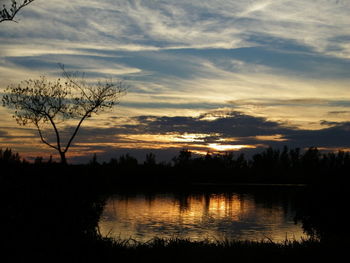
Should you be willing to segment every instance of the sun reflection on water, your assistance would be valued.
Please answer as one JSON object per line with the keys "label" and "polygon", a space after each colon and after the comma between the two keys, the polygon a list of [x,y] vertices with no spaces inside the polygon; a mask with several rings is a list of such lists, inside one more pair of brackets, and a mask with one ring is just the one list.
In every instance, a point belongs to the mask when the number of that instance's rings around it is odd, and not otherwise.
{"label": "sun reflection on water", "polygon": [[243,240],[260,240],[267,236],[275,241],[284,241],[286,237],[298,239],[306,237],[299,225],[295,225],[293,221],[293,213],[277,205],[267,206],[256,203],[253,197],[249,195],[227,194],[220,194],[179,196],[168,194],[159,194],[152,196],[141,195],[127,196],[115,196],[107,202],[100,223],[101,234],[124,239],[133,238],[140,241],[147,241],[155,237],[170,238],[170,237],[189,238],[193,240],[199,240],[207,238],[213,240],[217,240],[221,238],[231,238]]}

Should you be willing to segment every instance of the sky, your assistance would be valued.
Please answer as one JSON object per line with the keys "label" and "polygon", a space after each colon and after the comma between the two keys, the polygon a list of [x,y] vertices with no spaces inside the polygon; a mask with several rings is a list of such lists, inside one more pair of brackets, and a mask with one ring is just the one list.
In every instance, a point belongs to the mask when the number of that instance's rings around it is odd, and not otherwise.
{"label": "sky", "polygon": [[[114,109],[94,117],[85,122],[68,154],[68,158],[74,162],[87,161],[95,152],[101,161],[127,153],[140,158],[153,151],[159,159],[168,160],[182,149],[189,149],[198,154],[227,152],[255,151],[269,146],[298,148],[318,147],[323,150],[333,151],[350,149],[350,0],[166,0],[54,0],[48,1],[36,0],[20,11],[15,22],[0,22],[0,93],[8,86],[30,78],[34,79],[44,75],[53,79],[61,76],[60,63],[70,70],[83,72],[92,80],[105,78],[123,81],[128,87],[128,92]],[[0,148],[11,148],[29,159],[36,156],[47,157],[54,152],[41,142],[32,126],[21,127],[12,119],[10,110],[0,106]],[[62,130],[70,132],[71,122]],[[0,0],[2,4],[10,1]]]}

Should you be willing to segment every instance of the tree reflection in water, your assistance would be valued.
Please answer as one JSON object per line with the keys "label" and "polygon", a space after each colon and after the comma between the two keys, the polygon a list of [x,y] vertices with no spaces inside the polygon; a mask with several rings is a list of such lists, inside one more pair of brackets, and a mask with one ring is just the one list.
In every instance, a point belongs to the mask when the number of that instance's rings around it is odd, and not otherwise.
{"label": "tree reflection in water", "polygon": [[175,236],[181,238],[189,238],[195,240],[199,240],[208,238],[214,240],[225,238],[245,240],[261,240],[267,237],[275,241],[283,241],[287,238],[294,239],[306,238],[300,225],[296,225],[293,220],[296,212],[293,196],[293,191],[275,191],[273,196],[268,195],[269,190],[259,191],[254,192],[204,193],[153,194],[151,198],[144,194],[126,195],[114,195],[107,203],[100,221],[101,232],[117,238],[134,238],[141,241],[147,241],[155,237],[166,238]]}

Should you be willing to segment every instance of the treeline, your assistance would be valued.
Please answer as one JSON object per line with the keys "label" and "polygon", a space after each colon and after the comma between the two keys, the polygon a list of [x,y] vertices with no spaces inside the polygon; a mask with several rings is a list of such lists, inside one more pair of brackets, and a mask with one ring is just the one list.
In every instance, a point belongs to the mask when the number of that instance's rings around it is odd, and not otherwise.
{"label": "treeline", "polygon": [[299,174],[310,175],[319,175],[331,172],[349,171],[350,165],[350,153],[342,151],[323,153],[316,148],[310,148],[303,152],[299,149],[289,149],[285,146],[283,150],[268,148],[259,153],[253,155],[251,159],[245,158],[244,154],[235,155],[232,153],[228,153],[221,155],[213,155],[207,154],[206,156],[193,158],[191,152],[185,150],[181,151],[178,156],[174,158],[174,167],[198,170],[209,170],[213,169],[234,171],[238,173],[245,174],[280,176],[295,175]]}
{"label": "treeline", "polygon": [[[100,174],[101,178],[106,177],[125,182],[129,179],[142,183],[149,182],[179,182],[224,183],[228,182],[249,183],[307,183],[324,180],[342,181],[350,170],[350,153],[342,151],[323,153],[316,148],[310,148],[305,151],[285,147],[281,149],[268,148],[247,159],[244,154],[236,154],[229,152],[222,154],[208,154],[204,156],[195,155],[190,151],[185,149],[180,151],[178,155],[173,158],[171,162],[157,162],[156,156],[152,153],[146,155],[145,161],[140,162],[134,157],[128,154],[122,155],[118,158],[113,158],[106,162],[100,163],[96,155],[85,165],[68,165],[78,172]],[[39,167],[49,169],[53,166],[61,165],[53,161],[51,156],[47,162],[41,157],[37,157],[32,164],[21,158],[18,153],[14,153],[10,149],[0,150],[0,165],[4,167],[9,165],[15,167]]]}

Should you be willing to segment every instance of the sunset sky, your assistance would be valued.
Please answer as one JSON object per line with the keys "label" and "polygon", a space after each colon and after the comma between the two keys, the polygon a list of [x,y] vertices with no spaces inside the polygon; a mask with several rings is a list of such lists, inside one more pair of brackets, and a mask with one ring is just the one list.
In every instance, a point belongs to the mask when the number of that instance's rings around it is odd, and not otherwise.
{"label": "sunset sky", "polygon": [[[0,22],[0,93],[10,84],[44,75],[50,78],[58,78],[61,74],[58,63],[63,63],[68,70],[84,72],[92,80],[107,78],[121,79],[129,86],[128,93],[113,110],[92,118],[84,124],[67,157],[72,161],[87,161],[95,152],[101,161],[127,153],[142,159],[146,153],[153,152],[160,159],[169,159],[185,147],[197,153],[228,151],[253,151],[267,146],[301,148],[315,146],[325,150],[350,149],[350,0],[156,0],[37,0],[19,12],[16,18],[17,22]],[[33,127],[20,127],[12,118],[9,109],[0,106],[0,148],[9,147],[28,158],[40,155],[46,158],[54,152],[41,142]],[[10,1],[0,0],[1,5]]]}

